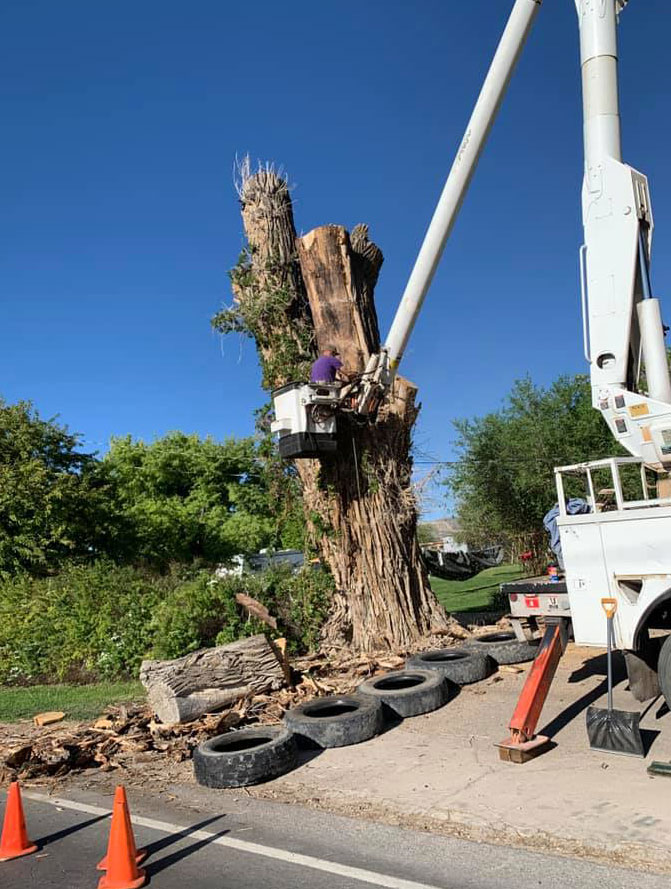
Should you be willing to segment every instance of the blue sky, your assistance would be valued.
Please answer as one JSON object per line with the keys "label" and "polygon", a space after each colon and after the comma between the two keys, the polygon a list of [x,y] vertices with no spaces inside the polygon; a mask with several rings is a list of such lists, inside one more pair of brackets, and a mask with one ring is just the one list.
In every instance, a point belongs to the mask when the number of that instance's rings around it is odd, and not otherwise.
{"label": "blue sky", "polygon": [[[112,435],[129,434],[148,439],[174,428],[222,437],[252,432],[252,412],[263,400],[253,345],[233,337],[223,341],[210,330],[209,317],[230,298],[227,274],[244,242],[232,174],[236,153],[285,166],[294,185],[296,222],[302,232],[322,223],[366,223],[387,256],[376,294],[382,329],[386,331],[513,0],[386,0],[346,4],[257,0],[251,7],[217,0],[93,3],[80,0],[5,0],[0,17],[0,107],[3,135],[0,145],[0,299],[0,392],[7,400],[32,399],[43,415],[56,415],[101,450]],[[406,354],[402,371],[419,385],[423,410],[417,434],[419,460],[451,459],[452,418],[495,410],[514,379],[528,372],[539,382],[583,370],[577,272],[582,154],[577,28],[573,0],[546,0]],[[667,0],[632,0],[622,19],[621,82],[625,158],[650,176],[657,225],[653,281],[663,297],[671,280],[670,40],[671,8]]]}

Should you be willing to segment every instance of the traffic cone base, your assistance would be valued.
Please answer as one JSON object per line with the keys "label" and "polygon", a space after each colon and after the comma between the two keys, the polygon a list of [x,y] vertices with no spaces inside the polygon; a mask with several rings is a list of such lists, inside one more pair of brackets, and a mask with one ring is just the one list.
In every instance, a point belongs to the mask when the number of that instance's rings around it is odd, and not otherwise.
{"label": "traffic cone base", "polygon": [[38,850],[38,846],[34,844],[22,850],[9,854],[0,846],[0,863],[31,854]]}
{"label": "traffic cone base", "polygon": [[98,885],[98,889],[139,889],[146,884],[146,874],[144,870],[136,868],[138,876],[133,880],[112,880],[107,873],[100,878]]}
{"label": "traffic cone base", "polygon": [[31,854],[39,848],[28,839],[19,785],[17,781],[10,783],[7,799],[4,822],[0,842],[0,862],[6,861]]}

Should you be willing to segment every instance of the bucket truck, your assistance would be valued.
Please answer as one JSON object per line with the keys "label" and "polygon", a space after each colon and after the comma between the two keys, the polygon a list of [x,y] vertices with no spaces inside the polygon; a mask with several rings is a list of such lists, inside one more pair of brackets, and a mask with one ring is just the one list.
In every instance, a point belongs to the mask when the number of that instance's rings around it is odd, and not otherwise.
{"label": "bucket truck", "polygon": [[[578,17],[583,94],[585,167],[582,194],[584,241],[579,253],[585,359],[589,362],[593,407],[601,412],[614,437],[630,455],[556,468],[559,531],[565,566],[565,581],[528,583],[509,590],[513,617],[544,616],[547,628],[535,666],[536,676],[511,725],[511,744],[529,744],[570,625],[578,644],[604,646],[607,637],[601,606],[602,597],[616,598],[615,641],[626,653],[632,689],[641,701],[659,692],[657,681],[671,706],[671,635],[658,656],[649,631],[671,628],[671,491],[665,478],[671,469],[671,384],[659,301],[653,295],[650,273],[653,218],[647,177],[622,161],[619,111],[617,25],[628,0],[574,0]],[[374,422],[376,407],[388,392],[524,43],[543,0],[516,0],[417,258],[383,348],[369,360],[352,409]],[[280,453],[291,458],[322,456],[337,449],[337,418],[342,408],[338,387],[298,383],[285,386],[273,394]],[[578,515],[568,515],[565,496],[581,483],[591,511]],[[610,499],[600,497],[605,474]]]}

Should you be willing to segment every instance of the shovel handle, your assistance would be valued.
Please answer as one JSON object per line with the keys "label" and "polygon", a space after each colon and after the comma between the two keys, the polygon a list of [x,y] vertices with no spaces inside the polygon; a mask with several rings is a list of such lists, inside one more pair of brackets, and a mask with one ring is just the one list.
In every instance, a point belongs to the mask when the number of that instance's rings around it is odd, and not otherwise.
{"label": "shovel handle", "polygon": [[608,619],[609,618],[613,618],[617,610],[617,600],[614,598],[601,598],[601,604],[603,609]]}

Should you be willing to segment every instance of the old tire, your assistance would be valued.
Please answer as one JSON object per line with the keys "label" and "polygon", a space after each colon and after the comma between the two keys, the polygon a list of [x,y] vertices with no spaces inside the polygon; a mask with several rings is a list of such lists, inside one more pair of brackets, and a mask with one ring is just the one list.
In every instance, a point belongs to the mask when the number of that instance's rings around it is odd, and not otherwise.
{"label": "old tire", "polygon": [[444,705],[449,699],[449,686],[444,676],[436,671],[405,669],[391,672],[385,675],[370,679],[362,683],[357,690],[357,695],[367,696],[380,701],[397,716],[404,718],[431,712]]}
{"label": "old tire", "polygon": [[285,726],[265,726],[256,728],[242,729],[209,739],[195,748],[193,755],[194,776],[199,784],[214,788],[239,787],[258,783],[282,775],[297,765],[297,744],[290,731]]}
{"label": "old tire", "polygon": [[342,747],[366,741],[380,732],[384,722],[381,702],[368,696],[342,695],[318,698],[296,707],[286,712],[283,718],[287,728],[294,732],[299,741],[310,742],[322,748]]}
{"label": "old tire", "polygon": [[406,663],[406,669],[430,670],[439,673],[446,679],[460,686],[480,681],[490,675],[492,671],[492,663],[486,655],[476,651],[468,651],[461,647],[425,651],[410,657]]}
{"label": "old tire", "polygon": [[538,642],[520,642],[513,632],[494,632],[485,634],[464,643],[464,649],[480,652],[489,656],[499,665],[513,664],[531,661],[535,658],[538,648]]}
{"label": "old tire", "polygon": [[671,709],[671,635],[668,635],[664,641],[661,648],[658,661],[658,677],[661,690],[668,707]]}

